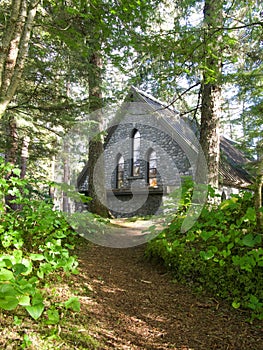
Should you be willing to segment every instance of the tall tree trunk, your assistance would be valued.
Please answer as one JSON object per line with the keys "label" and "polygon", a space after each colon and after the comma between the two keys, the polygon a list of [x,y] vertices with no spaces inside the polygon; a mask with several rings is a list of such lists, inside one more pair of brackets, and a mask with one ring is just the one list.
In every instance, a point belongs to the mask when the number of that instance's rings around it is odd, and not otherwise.
{"label": "tall tree trunk", "polygon": [[202,94],[201,120],[200,143],[206,158],[208,171],[208,181],[210,185],[216,188],[218,187],[219,159],[220,157],[220,129],[219,131],[221,112],[221,94],[220,77],[222,68],[222,64],[220,56],[220,28],[222,25],[222,0],[206,0],[204,9],[205,41],[205,71],[203,75]]}
{"label": "tall tree trunk", "polygon": [[262,204],[263,198],[262,199],[263,185],[263,142],[262,140],[258,142],[257,147],[258,154],[257,169],[255,184],[255,205],[257,216],[257,224],[260,229],[263,228],[263,213],[259,210],[262,208],[263,202]]}
{"label": "tall tree trunk", "polygon": [[259,163],[258,168],[258,172],[255,183],[255,205],[257,217],[257,224],[259,228],[262,228],[263,226],[263,214],[260,210],[262,207],[262,202],[263,182],[263,158]]}
{"label": "tall tree trunk", "polygon": [[[63,148],[63,184],[68,185],[70,185],[70,174],[69,155],[69,146],[66,142],[68,141],[64,141]],[[63,213],[64,212],[69,213],[70,211],[70,207],[69,198],[67,194],[67,191],[63,191],[62,202]]]}
{"label": "tall tree trunk", "polygon": [[219,158],[220,160],[220,133],[219,126],[221,110],[220,107],[220,102],[221,90],[219,86],[210,83],[203,85],[202,99],[201,116],[201,122],[200,143],[204,153],[206,159],[208,172],[208,183],[215,188],[218,188]]}
{"label": "tall tree trunk", "polygon": [[24,69],[25,61],[27,56],[30,38],[36,13],[36,8],[39,0],[30,1],[26,0],[12,0],[11,11],[11,15],[7,22],[2,38],[0,49],[0,119],[1,119],[8,107],[15,94],[21,78]]}
{"label": "tall tree trunk", "polygon": [[[89,195],[92,199],[89,205],[89,210],[92,212],[104,217],[108,217],[108,209],[104,204],[106,202],[105,178],[103,152],[104,152],[103,139],[103,117],[100,109],[103,107],[102,86],[102,59],[99,52],[91,52],[89,64],[89,94],[90,114],[93,121],[95,121],[93,131],[94,137],[90,140],[89,145],[88,189]],[[94,173],[95,169],[97,173]]]}
{"label": "tall tree trunk", "polygon": [[16,165],[17,164],[18,156],[19,140],[17,130],[17,124],[16,120],[14,116],[10,116],[8,120],[7,141],[6,152],[5,157],[6,161],[14,165]]}
{"label": "tall tree trunk", "polygon": [[[15,117],[11,116],[10,116],[8,120],[8,131],[7,135],[8,135],[5,158],[6,162],[7,162],[13,165],[17,165],[18,158],[19,140],[17,130],[17,123]],[[5,200],[6,206],[13,210],[15,210],[19,209],[19,206],[15,203],[12,202],[16,199],[16,196],[10,194],[6,194]],[[8,179],[12,177],[13,176],[17,176],[12,173],[12,170],[7,176]]]}
{"label": "tall tree trunk", "polygon": [[29,136],[25,136],[23,139],[22,143],[21,156],[21,169],[20,178],[23,179],[25,178],[27,166],[27,163],[29,155],[28,148],[29,148],[30,138]]}

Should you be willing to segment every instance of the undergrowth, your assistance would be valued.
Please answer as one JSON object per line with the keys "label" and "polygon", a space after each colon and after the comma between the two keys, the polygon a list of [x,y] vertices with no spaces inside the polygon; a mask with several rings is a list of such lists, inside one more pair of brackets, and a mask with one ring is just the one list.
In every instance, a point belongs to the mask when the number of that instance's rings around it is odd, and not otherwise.
{"label": "undergrowth", "polygon": [[253,194],[249,192],[244,192],[238,195],[234,195],[217,206],[208,205],[204,207],[198,220],[193,227],[185,233],[181,232],[181,225],[187,214],[187,210],[191,204],[192,185],[187,182],[182,191],[182,197],[179,208],[168,226],[153,240],[149,242],[146,251],[147,257],[161,262],[172,271],[177,281],[184,283],[192,284],[197,290],[210,292],[214,295],[228,300],[234,308],[242,308],[249,309],[251,314],[250,320],[257,319],[263,320],[263,263],[262,230],[257,225],[256,211],[253,205]]}
{"label": "undergrowth", "polygon": [[[47,276],[58,271],[63,271],[68,274],[77,273],[77,259],[71,252],[74,247],[74,237],[75,233],[69,226],[62,213],[52,210],[52,204],[48,202],[37,188],[26,180],[20,179],[18,169],[13,168],[10,164],[5,164],[1,159],[0,164],[0,308],[7,311],[24,309],[34,320],[38,320],[45,310],[47,324],[59,323],[59,312],[55,310],[55,306],[49,306],[51,310],[47,310],[43,288]],[[75,311],[79,311],[80,305],[78,299],[74,297],[58,307]]]}

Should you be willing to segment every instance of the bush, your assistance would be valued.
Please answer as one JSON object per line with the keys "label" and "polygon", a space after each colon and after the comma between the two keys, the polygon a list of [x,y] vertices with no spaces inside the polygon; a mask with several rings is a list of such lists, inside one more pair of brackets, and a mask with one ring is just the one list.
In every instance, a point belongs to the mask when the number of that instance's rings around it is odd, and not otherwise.
{"label": "bush", "polygon": [[217,207],[205,206],[199,219],[189,231],[182,233],[180,229],[185,216],[185,209],[189,202],[189,191],[184,190],[186,198],[186,205],[183,200],[175,216],[166,229],[155,239],[148,243],[146,254],[149,258],[160,259],[173,273],[178,281],[191,283],[200,290],[205,290],[230,301],[234,308],[250,308],[252,318],[263,319],[263,250],[261,246],[262,236],[256,221],[256,214],[253,204],[253,195],[249,192],[245,192],[238,195],[234,195],[229,199],[224,201]]}
{"label": "bush", "polygon": [[[0,184],[0,308],[7,310],[13,310],[19,306],[24,308],[34,319],[38,319],[44,311],[44,299],[40,289],[45,276],[59,269],[72,273],[77,273],[77,262],[76,257],[70,254],[70,250],[74,248],[74,231],[71,229],[61,213],[52,210],[52,205],[46,201],[38,197],[34,186],[27,181],[19,179],[19,170],[14,168],[9,164],[0,163],[0,173],[1,177]],[[18,209],[13,211],[9,206],[13,206],[15,204]],[[5,200],[8,195],[9,199],[7,204]]]}

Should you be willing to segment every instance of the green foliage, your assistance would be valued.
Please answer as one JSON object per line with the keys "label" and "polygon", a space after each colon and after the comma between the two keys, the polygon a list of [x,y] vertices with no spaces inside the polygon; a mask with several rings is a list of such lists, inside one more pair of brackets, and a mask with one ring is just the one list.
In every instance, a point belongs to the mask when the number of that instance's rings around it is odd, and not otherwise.
{"label": "green foliage", "polygon": [[72,311],[79,312],[80,310],[80,304],[78,298],[74,297],[70,297],[72,298],[69,298],[69,300],[65,302],[65,308],[67,309],[71,309]]}
{"label": "green foliage", "polygon": [[[43,314],[45,307],[45,300],[40,289],[43,283],[44,278],[49,274],[61,269],[68,273],[77,273],[77,258],[69,253],[74,247],[74,232],[69,226],[62,214],[52,210],[51,204],[43,200],[38,199],[33,195],[28,182],[17,177],[17,171],[8,164],[6,165],[0,161],[0,173],[1,177],[0,190],[1,205],[0,212],[0,308],[7,310],[13,310],[19,307],[24,308],[33,319],[37,320]],[[79,310],[77,300],[71,298],[65,308],[70,308],[75,311]],[[17,204],[18,210],[14,211],[9,208],[8,204]],[[11,194],[14,197],[9,202],[5,203],[6,196]],[[49,312],[47,317],[51,317],[51,312]]]}
{"label": "green foliage", "polygon": [[250,309],[252,318],[263,319],[263,263],[262,232],[257,231],[256,213],[253,207],[253,195],[249,192],[245,192],[239,195],[233,195],[230,199],[223,201],[218,207],[205,206],[197,223],[188,231],[184,233],[180,230],[184,217],[185,208],[189,202],[189,189],[185,194],[185,198],[169,225],[158,237],[149,243],[146,252],[147,257],[162,261],[167,267],[172,270],[177,280],[184,283],[191,283],[200,291],[205,290],[228,300],[235,309],[240,307]]}

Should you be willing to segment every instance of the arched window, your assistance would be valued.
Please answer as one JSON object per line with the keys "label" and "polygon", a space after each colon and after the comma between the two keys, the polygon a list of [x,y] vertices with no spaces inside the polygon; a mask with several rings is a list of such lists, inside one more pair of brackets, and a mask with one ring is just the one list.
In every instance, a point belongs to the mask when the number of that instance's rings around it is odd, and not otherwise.
{"label": "arched window", "polygon": [[122,188],[124,185],[124,160],[123,156],[119,155],[117,159],[116,179],[116,187],[118,188]]}
{"label": "arched window", "polygon": [[140,134],[138,130],[134,130],[132,138],[132,176],[138,176],[140,173]]}
{"label": "arched window", "polygon": [[150,150],[148,154],[148,160],[147,164],[148,166],[147,177],[147,181],[150,187],[156,187],[158,186],[157,179],[157,162],[156,153],[154,150]]}

